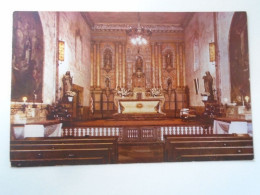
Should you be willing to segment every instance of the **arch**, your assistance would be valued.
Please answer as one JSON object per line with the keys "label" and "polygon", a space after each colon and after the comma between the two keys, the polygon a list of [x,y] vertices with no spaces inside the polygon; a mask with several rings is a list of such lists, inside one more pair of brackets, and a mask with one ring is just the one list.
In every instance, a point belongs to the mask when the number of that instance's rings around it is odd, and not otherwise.
{"label": "arch", "polygon": [[248,48],[248,44],[247,21],[247,17],[246,12],[236,12],[232,19],[230,31],[229,36],[229,55],[230,65],[231,97],[231,101],[240,104],[243,102],[245,96],[250,96],[250,84],[249,69]]}
{"label": "arch", "polygon": [[21,101],[22,97],[26,96],[28,99],[28,101],[42,102],[43,76],[44,51],[43,32],[41,21],[38,12],[14,12],[13,17],[13,40],[12,63],[12,84],[11,97],[12,101]]}

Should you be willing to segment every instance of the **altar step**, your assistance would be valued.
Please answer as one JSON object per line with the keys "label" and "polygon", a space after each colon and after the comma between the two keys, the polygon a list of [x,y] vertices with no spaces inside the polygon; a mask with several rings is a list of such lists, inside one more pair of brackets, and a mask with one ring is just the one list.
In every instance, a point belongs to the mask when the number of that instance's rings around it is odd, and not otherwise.
{"label": "altar step", "polygon": [[158,113],[156,114],[120,114],[122,113],[113,115],[113,119],[118,120],[165,120],[167,118],[166,115]]}

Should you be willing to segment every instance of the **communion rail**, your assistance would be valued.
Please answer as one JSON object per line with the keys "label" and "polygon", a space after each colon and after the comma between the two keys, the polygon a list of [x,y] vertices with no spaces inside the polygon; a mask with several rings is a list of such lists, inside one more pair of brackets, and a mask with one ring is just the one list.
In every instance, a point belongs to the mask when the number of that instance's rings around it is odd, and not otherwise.
{"label": "communion rail", "polygon": [[208,135],[213,134],[212,127],[205,127],[197,125],[187,125],[183,126],[156,126],[134,127],[62,127],[62,137],[73,137],[96,136],[119,136],[118,141],[163,141],[165,135]]}

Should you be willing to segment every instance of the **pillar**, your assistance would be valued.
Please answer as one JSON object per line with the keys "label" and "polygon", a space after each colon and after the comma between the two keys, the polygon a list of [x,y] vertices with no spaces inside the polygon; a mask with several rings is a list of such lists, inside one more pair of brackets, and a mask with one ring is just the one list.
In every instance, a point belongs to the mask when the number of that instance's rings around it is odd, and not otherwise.
{"label": "pillar", "polygon": [[102,87],[100,85],[101,81],[100,83],[101,79],[101,75],[100,64],[100,43],[97,43],[97,48],[96,46],[97,52],[96,50],[97,54],[97,88],[98,88]]}

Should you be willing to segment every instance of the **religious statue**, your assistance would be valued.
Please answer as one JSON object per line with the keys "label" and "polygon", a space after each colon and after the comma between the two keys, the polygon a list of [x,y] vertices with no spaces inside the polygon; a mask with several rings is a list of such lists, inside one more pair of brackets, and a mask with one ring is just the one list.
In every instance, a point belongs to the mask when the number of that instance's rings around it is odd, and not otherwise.
{"label": "religious statue", "polygon": [[172,64],[172,55],[169,51],[165,56],[166,69],[168,72],[172,70],[173,66],[172,68],[173,65]]}
{"label": "religious statue", "polygon": [[170,90],[172,89],[172,80],[169,78],[168,77],[167,84],[167,89]]}
{"label": "religious statue", "polygon": [[145,87],[145,75],[140,69],[136,69],[138,70],[132,75],[133,88],[138,87],[146,88]]}
{"label": "religious statue", "polygon": [[171,61],[172,63],[171,55],[172,54],[168,53],[166,55],[166,65],[168,66],[172,66],[172,64]]}
{"label": "religious statue", "polygon": [[143,67],[143,60],[139,55],[136,60],[135,67],[136,71],[140,70],[142,73]]}
{"label": "religious statue", "polygon": [[62,79],[63,83],[64,95],[65,95],[71,92],[72,90],[72,78],[70,74],[70,71],[67,71],[65,75],[64,75]]}
{"label": "religious statue", "polygon": [[110,87],[110,79],[107,77],[106,76],[105,82],[106,88],[109,89]]}
{"label": "religious statue", "polygon": [[208,98],[208,100],[214,100],[213,87],[213,79],[209,71],[206,71],[205,76],[203,76],[204,82],[205,93],[207,94]]}
{"label": "religious statue", "polygon": [[30,62],[31,56],[31,43],[28,37],[26,41],[25,40],[24,51],[24,58],[27,64],[31,63]]}
{"label": "religious statue", "polygon": [[104,54],[104,69],[107,71],[105,72],[109,72],[112,68],[112,56],[111,51],[107,49]]}

